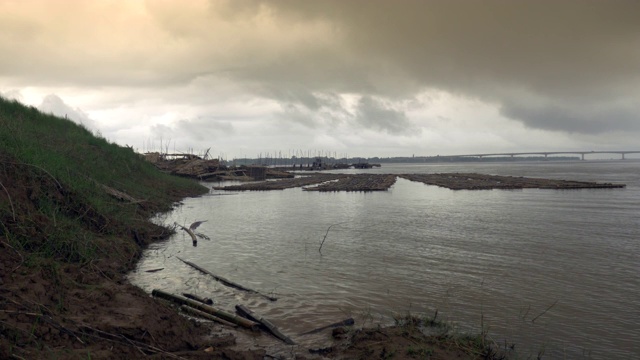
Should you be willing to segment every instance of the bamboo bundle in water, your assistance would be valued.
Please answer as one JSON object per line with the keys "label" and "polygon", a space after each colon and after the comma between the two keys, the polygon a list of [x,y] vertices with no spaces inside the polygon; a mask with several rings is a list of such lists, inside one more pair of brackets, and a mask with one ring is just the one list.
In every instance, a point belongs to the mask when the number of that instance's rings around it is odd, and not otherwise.
{"label": "bamboo bundle in water", "polygon": [[155,289],[151,292],[153,296],[172,301],[181,305],[185,305],[220,318],[227,321],[234,323],[240,326],[254,330],[258,325],[257,323],[227,312],[178,295],[171,294],[161,290]]}

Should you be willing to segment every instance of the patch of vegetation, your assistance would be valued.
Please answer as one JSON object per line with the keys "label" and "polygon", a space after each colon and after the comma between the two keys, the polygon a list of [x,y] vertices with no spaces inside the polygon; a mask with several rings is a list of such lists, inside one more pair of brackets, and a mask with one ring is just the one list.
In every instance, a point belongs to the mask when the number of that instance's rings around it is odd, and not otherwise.
{"label": "patch of vegetation", "polygon": [[[150,241],[168,234],[166,230],[148,223],[148,218],[156,212],[169,210],[173,202],[185,196],[203,193],[207,190],[195,182],[162,173],[143,159],[130,148],[119,146],[66,119],[42,113],[34,108],[0,98],[0,238],[16,251],[69,263],[88,263],[108,251],[121,252],[124,257],[135,257],[141,247]],[[126,243],[116,240],[123,238],[131,241]]]}
{"label": "patch of vegetation", "polygon": [[410,314],[394,317],[395,325],[392,332],[399,334],[402,338],[410,340],[410,345],[404,348],[404,352],[408,357],[420,359],[439,358],[453,356],[466,359],[507,359],[509,355],[490,340],[486,331],[476,335],[460,333],[449,323],[439,319],[437,310],[433,316],[418,316]]}

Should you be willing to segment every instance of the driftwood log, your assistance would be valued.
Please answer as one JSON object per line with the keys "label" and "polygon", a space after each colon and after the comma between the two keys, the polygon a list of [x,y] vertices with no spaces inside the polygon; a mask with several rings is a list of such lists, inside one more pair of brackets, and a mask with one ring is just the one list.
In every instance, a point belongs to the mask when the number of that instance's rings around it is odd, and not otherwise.
{"label": "driftwood log", "polygon": [[351,326],[355,324],[355,322],[353,318],[348,318],[348,319],[328,325],[321,327],[315,329],[301,334],[299,335],[307,335],[317,333],[322,331],[326,329],[338,327],[343,326]]}
{"label": "driftwood log", "polygon": [[182,295],[187,298],[209,305],[213,305],[213,300],[209,298],[204,298],[193,294],[187,293],[183,293]]}
{"label": "driftwood log", "polygon": [[256,294],[261,296],[271,301],[277,301],[277,298],[266,295],[261,293],[257,291],[243,286],[218,275],[214,274],[207,270],[189,261],[187,261],[179,257],[176,257],[181,261],[186,264],[202,272],[211,276],[220,282],[227,286],[240,290]]}
{"label": "driftwood log", "polygon": [[250,320],[258,323],[265,327],[267,330],[279,339],[290,345],[295,345],[296,343],[290,338],[282,333],[276,326],[266,319],[261,317],[242,305],[236,305],[236,310],[240,315],[245,317]]}
{"label": "driftwood log", "polygon": [[224,311],[178,295],[171,294],[161,290],[155,289],[151,292],[153,296],[169,300],[178,304],[188,306],[230,322],[231,322],[240,326],[254,330],[258,325],[256,322],[248,320],[244,318]]}

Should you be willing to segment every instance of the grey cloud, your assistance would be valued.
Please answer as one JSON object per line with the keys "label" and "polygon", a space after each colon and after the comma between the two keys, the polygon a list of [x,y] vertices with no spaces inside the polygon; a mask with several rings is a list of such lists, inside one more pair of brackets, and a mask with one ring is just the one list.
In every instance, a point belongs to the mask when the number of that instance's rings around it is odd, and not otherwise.
{"label": "grey cloud", "polygon": [[534,105],[511,103],[507,103],[500,109],[503,115],[510,118],[520,120],[529,127],[547,130],[586,134],[599,134],[620,131],[640,131],[640,107],[634,108],[620,105],[620,106],[601,108],[596,105],[581,104],[573,107],[558,105]]}
{"label": "grey cloud", "polygon": [[358,103],[357,117],[357,121],[365,127],[370,129],[381,130],[393,135],[406,134],[410,134],[415,131],[415,127],[407,117],[404,112],[390,108],[380,101],[368,96],[363,96]]}
{"label": "grey cloud", "polygon": [[199,143],[203,143],[212,142],[228,135],[235,133],[235,129],[230,121],[217,119],[210,117],[201,117],[194,119],[184,119],[173,122],[169,125],[161,124],[157,124],[150,127],[152,138],[155,140],[164,139],[165,142],[170,141],[181,143],[187,143],[188,139],[192,139]]}
{"label": "grey cloud", "polygon": [[[402,113],[371,100],[381,98],[392,100],[406,99],[425,89],[437,89],[501,106],[504,114],[531,127],[559,131],[595,133],[612,130],[635,129],[629,107],[619,102],[619,98],[640,97],[640,0],[593,1],[579,0],[504,1],[336,0],[311,1],[283,0],[212,1],[203,9],[191,8],[192,3],[147,1],[145,16],[135,17],[121,3],[111,8],[114,16],[106,24],[85,15],[95,13],[92,2],[79,2],[70,15],[48,0],[31,6],[45,6],[53,14],[47,19],[29,19],[27,10],[19,17],[0,7],[0,21],[0,30],[0,77],[21,85],[62,84],[78,87],[114,85],[133,88],[178,88],[202,78],[220,79],[237,85],[237,89],[275,100],[284,106],[310,113],[309,124],[317,120],[313,112],[340,112],[340,104],[326,104],[318,94],[347,93],[364,96],[358,120],[367,125],[393,133],[401,130],[393,124],[407,121]],[[512,99],[517,91],[534,95]],[[599,104],[595,112],[585,111],[595,102]],[[68,26],[58,27],[62,15]],[[362,114],[380,116],[365,120]],[[112,26],[106,31],[92,28]],[[206,92],[207,86],[201,84],[199,90]],[[395,117],[396,123],[382,120]]]}
{"label": "grey cloud", "polygon": [[[627,111],[616,103],[616,98],[640,95],[640,23],[637,16],[640,12],[640,2],[630,0],[609,2],[571,0],[559,2],[553,1],[508,2],[502,1],[355,1],[323,1],[256,1],[255,9],[269,6],[283,23],[302,23],[310,21],[327,21],[340,36],[341,43],[315,55],[301,57],[300,53],[282,54],[284,59],[264,66],[265,74],[256,68],[251,69],[251,78],[266,81],[276,78],[281,82],[298,78],[312,89],[340,88],[363,94],[387,96],[408,96],[425,88],[434,88],[503,105],[507,109],[511,91],[523,89],[547,100],[564,101],[575,106],[556,118],[556,126],[526,119],[547,117],[545,109],[526,103],[528,115],[514,117],[525,120],[528,126],[561,131],[601,131],[616,127],[628,128],[628,120],[612,121],[608,119],[622,116]],[[578,109],[596,101],[606,103],[598,117],[589,116]],[[307,49],[300,49],[302,53],[315,54]]]}

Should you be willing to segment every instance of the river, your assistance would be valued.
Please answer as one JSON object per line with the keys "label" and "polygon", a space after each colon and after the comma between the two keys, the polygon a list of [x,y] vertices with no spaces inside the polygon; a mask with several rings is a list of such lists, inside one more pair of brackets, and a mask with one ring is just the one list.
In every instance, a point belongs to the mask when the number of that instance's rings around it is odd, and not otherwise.
{"label": "river", "polygon": [[[435,313],[462,331],[480,332],[483,327],[497,344],[514,344],[520,357],[616,359],[640,358],[640,160],[620,161],[569,161],[435,164],[385,164],[379,168],[341,172],[418,173],[471,172],[490,174],[620,183],[628,184],[622,189],[543,190],[539,189],[509,190],[455,191],[399,179],[389,191],[369,193],[332,193],[304,192],[300,188],[267,192],[226,192],[212,190],[208,195],[183,200],[183,204],[156,221],[188,225],[195,220],[208,220],[196,230],[212,238],[193,247],[190,238],[182,230],[166,241],[151,246],[128,279],[146,291],[158,288],[177,293],[188,292],[214,298],[220,307],[231,311],[240,302],[273,322],[304,347],[327,341],[327,335],[301,336],[296,334],[352,316],[360,326],[390,325],[394,316],[410,313],[418,315]],[[180,262],[178,256],[241,284],[278,297],[277,303],[226,287]],[[164,268],[151,274],[144,270]]]}

